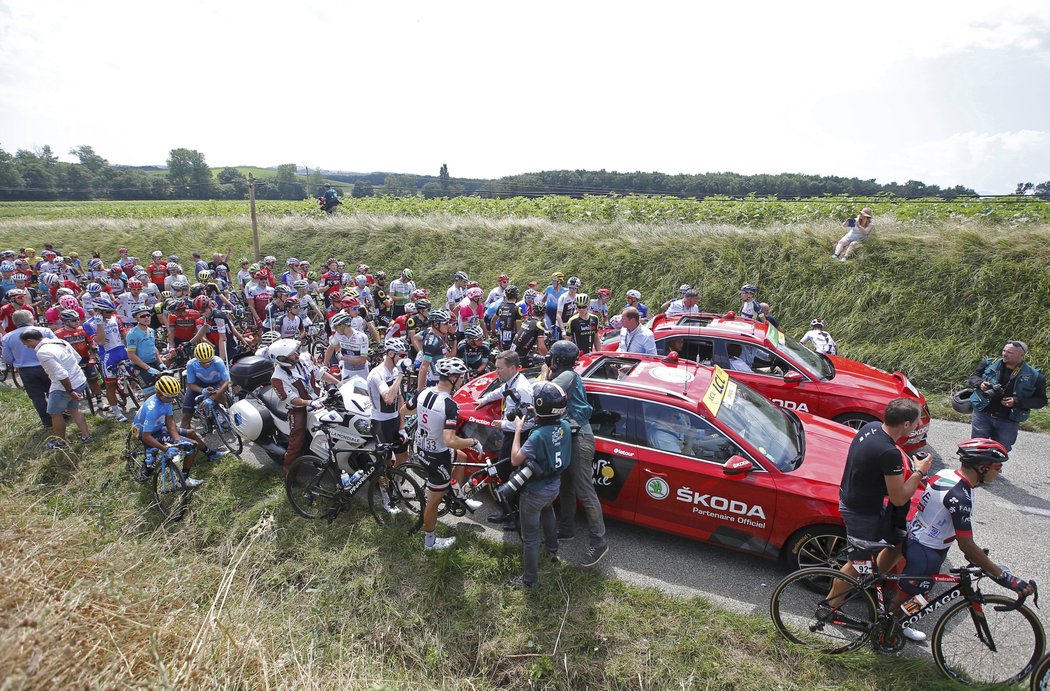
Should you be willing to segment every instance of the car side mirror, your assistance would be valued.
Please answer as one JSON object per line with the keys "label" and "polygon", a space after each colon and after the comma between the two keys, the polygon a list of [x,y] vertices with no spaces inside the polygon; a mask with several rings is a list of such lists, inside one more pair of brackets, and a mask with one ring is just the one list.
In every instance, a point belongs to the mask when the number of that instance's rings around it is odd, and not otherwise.
{"label": "car side mirror", "polygon": [[786,384],[798,384],[804,381],[804,376],[799,372],[794,370],[790,370],[784,374],[783,379]]}
{"label": "car side mirror", "polygon": [[754,465],[752,461],[740,455],[733,455],[723,466],[723,474],[729,476],[746,474],[750,472],[754,469]]}

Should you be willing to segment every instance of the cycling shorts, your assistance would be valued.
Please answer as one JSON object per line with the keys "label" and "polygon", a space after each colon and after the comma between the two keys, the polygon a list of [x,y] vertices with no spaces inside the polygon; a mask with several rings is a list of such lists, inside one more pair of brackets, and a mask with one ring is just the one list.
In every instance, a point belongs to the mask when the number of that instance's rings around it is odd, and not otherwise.
{"label": "cycling shorts", "polygon": [[408,448],[407,439],[402,441],[400,433],[400,421],[397,417],[386,420],[372,420],[371,422],[377,441],[382,444],[391,444],[394,446],[393,450],[395,454],[404,453]]}
{"label": "cycling shorts", "polygon": [[[948,548],[938,550],[927,546],[915,540],[909,539],[906,544],[904,554],[906,562],[902,575],[911,576],[927,576],[939,573],[948,552]],[[929,591],[934,585],[933,581],[911,580],[900,580],[899,585],[901,591],[912,596]]]}
{"label": "cycling shorts", "polygon": [[420,456],[422,464],[426,470],[427,488],[432,491],[438,492],[446,490],[450,487],[452,466],[452,450],[447,450],[438,453],[420,452]]}
{"label": "cycling shorts", "polygon": [[114,381],[117,377],[117,365],[121,362],[128,360],[128,354],[125,346],[121,346],[110,349],[100,350],[100,361],[103,377],[107,381]]}

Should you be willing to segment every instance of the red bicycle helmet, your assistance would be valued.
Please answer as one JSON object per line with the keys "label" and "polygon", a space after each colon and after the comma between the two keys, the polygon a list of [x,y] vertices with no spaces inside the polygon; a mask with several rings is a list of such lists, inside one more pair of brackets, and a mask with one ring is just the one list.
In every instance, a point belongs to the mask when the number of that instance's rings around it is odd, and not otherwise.
{"label": "red bicycle helmet", "polygon": [[973,438],[959,444],[957,451],[962,464],[972,466],[987,464],[1000,464],[1009,460],[1008,450],[1000,442],[986,438]]}

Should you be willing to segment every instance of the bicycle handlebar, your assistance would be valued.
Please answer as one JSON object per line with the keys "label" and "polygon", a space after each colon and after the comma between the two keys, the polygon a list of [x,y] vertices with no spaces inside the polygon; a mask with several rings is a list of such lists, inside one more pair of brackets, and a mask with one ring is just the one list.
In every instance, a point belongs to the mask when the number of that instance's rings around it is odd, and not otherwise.
{"label": "bicycle handlebar", "polygon": [[[1008,605],[994,606],[995,611],[1006,612],[1015,610],[1022,606],[1029,595],[1019,594],[1017,598],[1012,604]],[[1038,588],[1035,579],[1028,582],[1033,589],[1032,596],[1033,602],[1038,609]]]}

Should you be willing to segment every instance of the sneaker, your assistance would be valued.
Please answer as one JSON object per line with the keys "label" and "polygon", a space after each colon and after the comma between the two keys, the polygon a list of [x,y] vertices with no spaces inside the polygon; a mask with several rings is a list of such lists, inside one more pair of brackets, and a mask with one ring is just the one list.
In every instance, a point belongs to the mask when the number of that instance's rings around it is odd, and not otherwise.
{"label": "sneaker", "polygon": [[525,581],[523,575],[512,576],[508,581],[509,585],[515,588],[521,588],[528,589],[536,587],[536,583],[529,583]]}
{"label": "sneaker", "polygon": [[89,434],[90,435],[84,436],[80,436],[80,442],[85,445],[91,444],[94,440],[93,436]]}
{"label": "sneaker", "polygon": [[845,262],[847,261],[846,257],[842,256],[844,257],[839,257],[839,261],[841,262]]}
{"label": "sneaker", "polygon": [[599,562],[607,553],[609,548],[607,544],[603,544],[599,546],[592,546],[586,551],[582,560],[579,566],[588,567],[593,566]]}
{"label": "sneaker", "polygon": [[45,443],[45,448],[51,450],[64,450],[69,449],[67,441],[60,439],[56,438],[52,439]]}
{"label": "sneaker", "polygon": [[487,521],[494,524],[499,524],[504,522],[510,517],[505,512],[501,511],[496,512],[491,514],[487,517]]}
{"label": "sneaker", "polygon": [[103,412],[106,412],[110,410],[110,407],[107,401],[102,397],[98,397],[96,400],[96,409]]}
{"label": "sneaker", "polygon": [[454,535],[447,538],[436,538],[433,544],[428,546],[429,545],[424,544],[424,550],[427,551],[441,550],[449,548],[454,544],[456,539]]}
{"label": "sneaker", "polygon": [[209,451],[206,455],[208,460],[215,461],[229,454],[226,450],[221,450],[217,449]]}
{"label": "sneaker", "polygon": [[391,502],[385,502],[383,507],[386,512],[392,515],[398,515],[402,513],[402,509]]}
{"label": "sneaker", "polygon": [[839,257],[839,255],[835,253],[832,254],[832,259],[838,259]]}
{"label": "sneaker", "polygon": [[198,487],[203,484],[204,481],[200,479],[194,478],[190,476],[184,476],[184,486],[188,489],[192,489]]}
{"label": "sneaker", "polygon": [[550,563],[556,565],[561,563],[561,560],[557,553],[550,553]]}
{"label": "sneaker", "polygon": [[574,540],[575,536],[574,533],[565,532],[559,529],[557,536],[558,542],[566,542]]}
{"label": "sneaker", "polygon": [[474,499],[462,498],[462,501],[471,512],[475,512],[483,506],[483,502]]}
{"label": "sneaker", "polygon": [[502,527],[505,532],[516,532],[520,531],[520,524],[516,517],[512,518],[512,519],[505,522]]}
{"label": "sneaker", "polygon": [[128,418],[122,409],[118,406],[113,406],[110,410],[110,418],[115,421],[120,422],[128,422]]}
{"label": "sneaker", "polygon": [[913,642],[922,642],[927,640],[927,634],[912,628],[906,626],[902,626],[901,631],[904,637]]}

